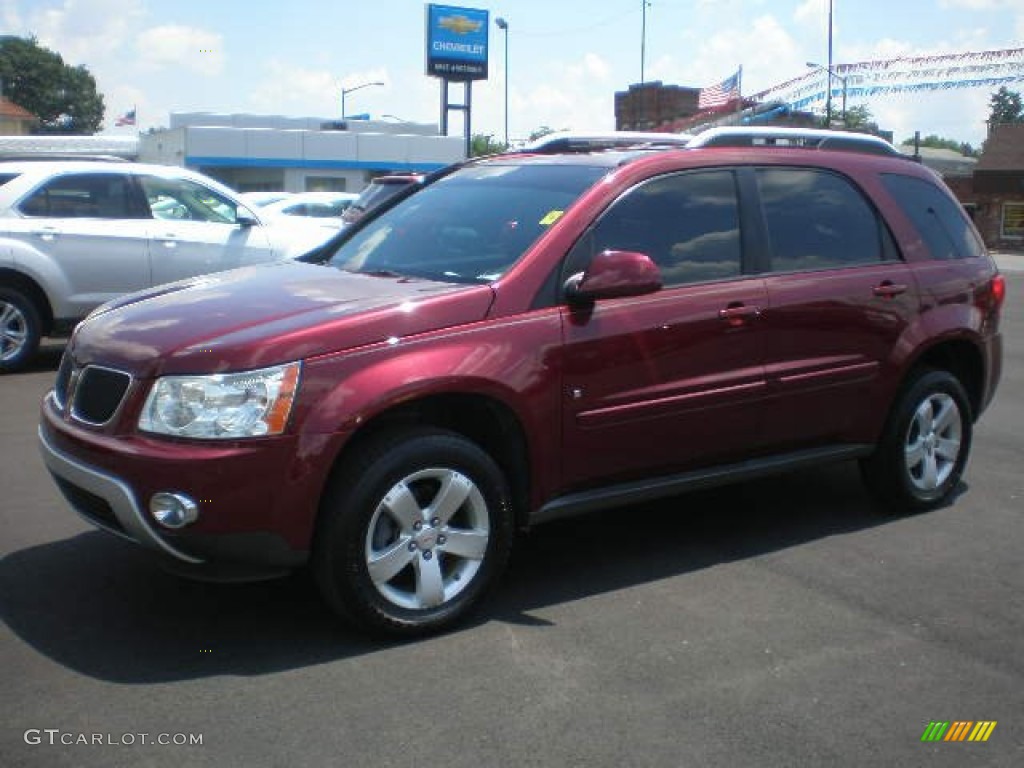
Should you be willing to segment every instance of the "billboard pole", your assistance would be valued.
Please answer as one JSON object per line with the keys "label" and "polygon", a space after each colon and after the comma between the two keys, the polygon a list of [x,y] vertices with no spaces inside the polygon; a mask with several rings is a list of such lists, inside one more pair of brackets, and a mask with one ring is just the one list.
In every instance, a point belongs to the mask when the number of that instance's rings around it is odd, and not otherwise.
{"label": "billboard pole", "polygon": [[[433,4],[427,4],[425,8],[426,25],[426,74],[441,79],[440,129],[442,135],[449,135],[449,110],[464,111],[465,153],[468,158],[472,150],[472,81],[488,78],[489,26],[489,11],[485,10]],[[462,105],[450,103],[449,85],[452,81],[464,83],[464,97]]]}
{"label": "billboard pole", "polygon": [[465,102],[464,106],[465,114],[465,154],[468,159],[471,155],[472,144],[471,135],[471,123],[472,85],[472,81],[468,79],[465,83]]}

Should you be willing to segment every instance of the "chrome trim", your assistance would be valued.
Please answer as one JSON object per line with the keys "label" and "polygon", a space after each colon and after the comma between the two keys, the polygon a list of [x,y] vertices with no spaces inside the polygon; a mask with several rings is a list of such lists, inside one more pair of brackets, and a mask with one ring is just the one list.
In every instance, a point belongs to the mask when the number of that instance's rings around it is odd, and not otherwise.
{"label": "chrome trim", "polygon": [[41,425],[38,429],[39,444],[44,463],[53,474],[101,498],[109,504],[113,513],[129,535],[114,531],[79,513],[89,524],[121,536],[144,546],[161,551],[185,562],[199,564],[202,560],[175,549],[156,533],[149,524],[138,504],[131,488],[119,479],[75,460],[60,451],[49,442]]}
{"label": "chrome trim", "polygon": [[[134,384],[135,379],[130,373],[105,366],[92,364],[88,364],[79,368],[73,368],[68,390],[68,399],[70,406],[68,410],[69,415],[77,422],[94,427],[102,427],[112,422],[118,415],[123,407]],[[128,382],[118,403],[108,419],[102,422],[91,421],[81,416],[77,411],[78,388],[82,378],[91,369],[95,369],[105,371],[127,377]]]}

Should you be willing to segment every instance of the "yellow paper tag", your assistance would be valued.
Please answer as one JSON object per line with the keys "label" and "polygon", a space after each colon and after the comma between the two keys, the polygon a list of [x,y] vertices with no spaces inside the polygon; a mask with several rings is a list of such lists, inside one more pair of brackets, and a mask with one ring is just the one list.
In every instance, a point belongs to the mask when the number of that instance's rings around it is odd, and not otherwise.
{"label": "yellow paper tag", "polygon": [[565,212],[561,210],[552,210],[544,216],[539,223],[542,226],[549,226],[556,222]]}

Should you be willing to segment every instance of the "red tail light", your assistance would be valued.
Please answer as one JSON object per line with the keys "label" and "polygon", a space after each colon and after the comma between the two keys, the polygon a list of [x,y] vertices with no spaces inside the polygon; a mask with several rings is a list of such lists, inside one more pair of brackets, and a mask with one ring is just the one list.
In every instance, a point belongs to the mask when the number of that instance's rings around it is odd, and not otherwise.
{"label": "red tail light", "polygon": [[1000,274],[996,274],[993,278],[991,285],[991,292],[995,307],[997,309],[1001,308],[1005,298],[1006,290],[1006,283],[1004,275]]}

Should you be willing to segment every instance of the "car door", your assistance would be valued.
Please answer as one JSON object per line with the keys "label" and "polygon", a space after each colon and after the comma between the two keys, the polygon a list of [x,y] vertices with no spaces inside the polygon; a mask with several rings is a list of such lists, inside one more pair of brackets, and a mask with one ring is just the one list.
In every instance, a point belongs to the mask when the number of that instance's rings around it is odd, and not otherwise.
{"label": "car door", "polygon": [[144,174],[139,176],[139,181],[152,215],[150,247],[153,285],[157,285],[201,274],[225,270],[271,260],[274,253],[263,225],[239,222],[237,202],[209,187],[187,178]]}
{"label": "car door", "polygon": [[63,280],[62,292],[76,317],[82,317],[97,305],[124,293],[145,288],[150,285],[148,216],[142,207],[128,171],[95,170],[86,172],[70,171],[54,175],[28,193],[14,207],[20,216],[7,219],[5,226],[9,236],[23,241],[46,258],[52,265],[56,279]]}
{"label": "car door", "polygon": [[760,405],[765,389],[758,315],[766,299],[762,278],[746,273],[734,174],[726,169],[676,174],[651,180],[631,190],[614,204],[574,248],[567,261],[567,273],[583,269],[592,256],[607,249],[634,251],[649,255],[662,272],[663,289],[647,296],[596,301],[591,307],[563,307],[564,340],[562,367],[564,376],[563,473],[568,490],[655,474],[666,474],[735,457],[755,450],[760,440]]}
{"label": "car door", "polygon": [[829,169],[780,167],[760,169],[755,172],[770,247],[767,277],[768,305],[762,316],[766,372],[773,399],[765,414],[765,430],[781,448],[863,440],[863,432],[886,417],[877,405],[892,398],[880,395],[880,388],[891,387],[892,376],[885,376],[898,344],[917,311],[919,300],[916,284],[906,264],[901,261],[890,233],[868,200],[851,180]]}

